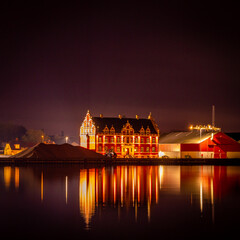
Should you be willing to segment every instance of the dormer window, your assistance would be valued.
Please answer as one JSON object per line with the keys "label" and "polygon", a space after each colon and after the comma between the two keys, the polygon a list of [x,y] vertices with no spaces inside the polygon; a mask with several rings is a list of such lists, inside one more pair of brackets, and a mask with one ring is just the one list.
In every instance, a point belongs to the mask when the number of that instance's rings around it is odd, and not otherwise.
{"label": "dormer window", "polygon": [[150,128],[148,126],[146,130],[146,135],[150,135]]}
{"label": "dormer window", "polygon": [[109,128],[106,126],[108,125],[106,125],[103,131],[104,134],[109,134]]}
{"label": "dormer window", "polygon": [[145,131],[142,125],[142,128],[140,130],[140,135],[144,135],[145,133]]}
{"label": "dormer window", "polygon": [[110,134],[113,135],[115,134],[115,128],[112,126],[110,130]]}

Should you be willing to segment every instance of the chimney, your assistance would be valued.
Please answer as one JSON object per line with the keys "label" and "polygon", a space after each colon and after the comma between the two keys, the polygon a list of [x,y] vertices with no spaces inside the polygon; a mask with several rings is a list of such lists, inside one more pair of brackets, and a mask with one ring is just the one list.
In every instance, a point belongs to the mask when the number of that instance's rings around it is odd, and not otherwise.
{"label": "chimney", "polygon": [[139,119],[139,115],[136,115],[136,119]]}
{"label": "chimney", "polygon": [[122,115],[120,113],[119,115],[119,119],[122,119]]}
{"label": "chimney", "polygon": [[216,126],[215,125],[215,107],[216,106],[212,105],[212,127]]}
{"label": "chimney", "polygon": [[100,114],[100,118],[103,118],[103,114]]}
{"label": "chimney", "polygon": [[153,118],[152,117],[152,115],[150,111],[148,118],[149,119]]}

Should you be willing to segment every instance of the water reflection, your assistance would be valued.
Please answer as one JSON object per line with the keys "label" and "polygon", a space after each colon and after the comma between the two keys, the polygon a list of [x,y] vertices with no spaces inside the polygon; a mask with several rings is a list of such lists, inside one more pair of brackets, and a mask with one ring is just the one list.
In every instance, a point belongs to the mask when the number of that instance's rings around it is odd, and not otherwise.
{"label": "water reflection", "polygon": [[211,212],[211,218],[213,223],[215,220],[215,201],[226,195],[235,188],[240,186],[240,167],[212,166],[124,166],[93,168],[88,169],[64,168],[45,167],[41,169],[37,168],[24,168],[5,166],[0,174],[3,175],[3,182],[6,190],[10,190],[12,185],[17,192],[21,188],[31,188],[31,193],[36,189],[40,193],[40,203],[46,202],[55,207],[63,201],[66,206],[70,204],[76,209],[75,203],[76,198],[78,203],[77,209],[84,220],[86,229],[90,229],[90,227],[93,217],[99,214],[99,209],[106,207],[110,207],[117,210],[118,218],[121,218],[121,209],[133,209],[134,219],[137,222],[139,218],[139,209],[146,208],[146,218],[150,223],[152,216],[152,206],[161,206],[161,202],[165,197],[172,198],[179,196],[183,198],[189,203],[189,207],[193,206],[199,209],[199,212],[203,215],[205,211]]}

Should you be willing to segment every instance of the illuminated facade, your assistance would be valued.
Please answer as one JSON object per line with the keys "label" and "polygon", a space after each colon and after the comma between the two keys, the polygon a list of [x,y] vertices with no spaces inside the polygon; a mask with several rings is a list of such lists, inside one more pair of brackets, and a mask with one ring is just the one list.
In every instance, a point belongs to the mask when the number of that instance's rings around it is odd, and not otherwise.
{"label": "illuminated facade", "polygon": [[164,136],[159,139],[159,157],[163,156],[167,156],[170,158],[189,158],[187,157],[196,158],[240,158],[240,144],[236,141],[220,131],[220,129],[217,131],[212,131],[212,128],[207,129],[203,127],[199,127],[197,128],[191,128],[192,132],[173,132],[168,134]]}
{"label": "illuminated facade", "polygon": [[147,119],[141,119],[137,116],[134,118],[123,118],[120,114],[118,118],[103,117],[101,114],[100,117],[92,117],[88,111],[80,128],[80,146],[90,149],[94,150],[99,153],[104,154],[110,151],[117,153],[117,157],[132,157],[141,158],[148,157],[153,158],[158,157],[158,146],[159,130],[150,113]]}

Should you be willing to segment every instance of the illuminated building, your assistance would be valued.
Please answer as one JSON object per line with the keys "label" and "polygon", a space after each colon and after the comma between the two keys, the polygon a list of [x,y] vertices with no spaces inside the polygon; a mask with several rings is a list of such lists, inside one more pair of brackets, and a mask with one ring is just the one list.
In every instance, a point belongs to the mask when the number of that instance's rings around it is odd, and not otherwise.
{"label": "illuminated building", "polygon": [[159,140],[159,156],[167,156],[171,158],[189,158],[187,157],[196,158],[240,158],[240,144],[236,141],[225,134],[218,128],[213,129],[210,125],[208,126],[202,126],[190,127],[191,131],[187,132],[173,132],[163,136]]}
{"label": "illuminated building", "polygon": [[99,153],[104,154],[110,151],[117,153],[117,157],[136,157],[140,158],[149,157],[153,158],[158,157],[158,144],[159,130],[150,113],[147,119],[139,118],[137,115],[136,118],[126,118],[121,116],[120,114],[118,118],[108,117],[103,117],[101,114],[100,117],[92,117],[88,111],[80,128],[80,146],[90,149],[94,150]]}
{"label": "illuminated building", "polygon": [[26,143],[23,141],[18,140],[18,138],[16,138],[16,140],[11,141],[7,143],[6,144],[4,148],[4,155],[13,155],[17,154],[21,152],[29,147],[31,147],[34,145],[30,143]]}

